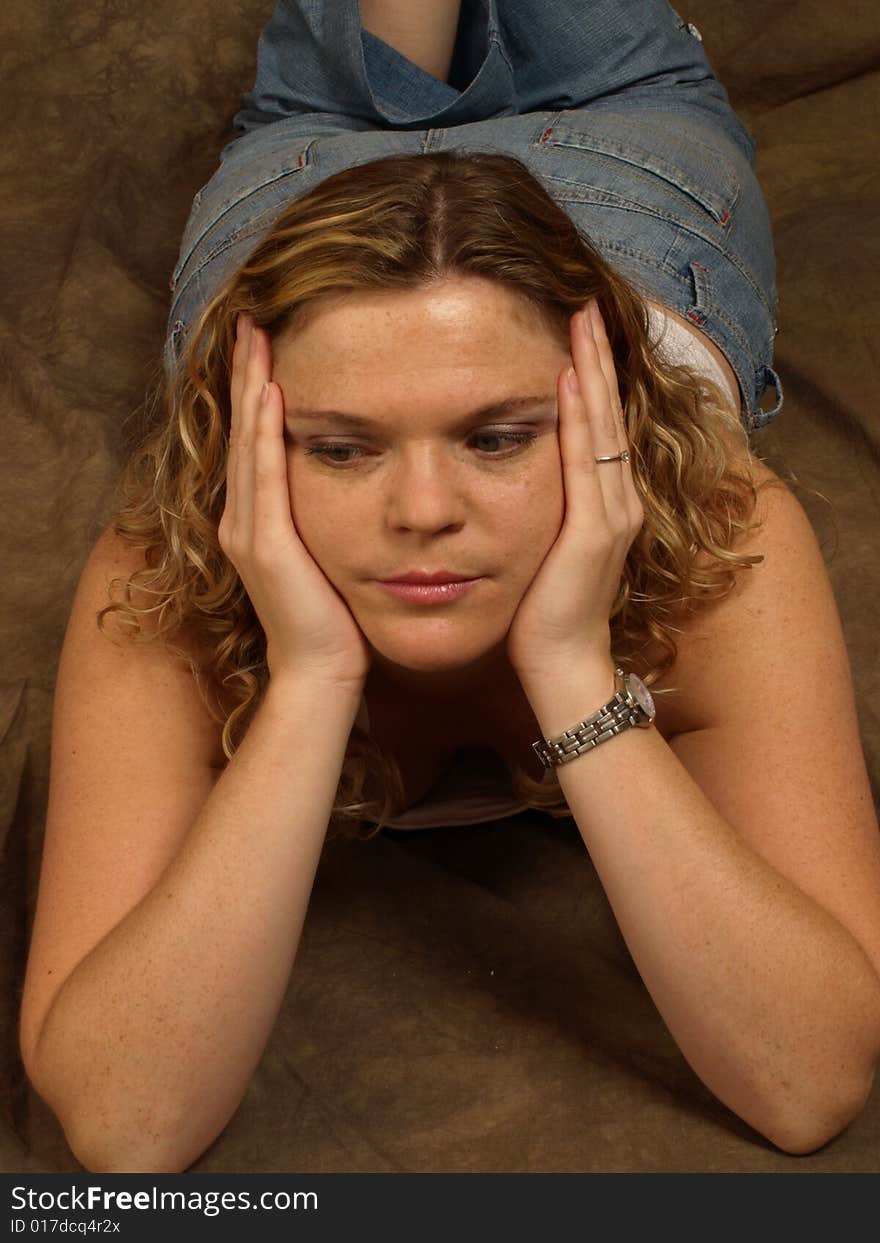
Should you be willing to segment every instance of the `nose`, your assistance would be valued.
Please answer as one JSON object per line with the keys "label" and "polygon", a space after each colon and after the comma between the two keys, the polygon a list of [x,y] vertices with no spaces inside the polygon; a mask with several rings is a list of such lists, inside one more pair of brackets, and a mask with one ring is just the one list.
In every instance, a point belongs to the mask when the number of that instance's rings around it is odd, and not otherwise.
{"label": "nose", "polygon": [[428,444],[412,446],[409,452],[404,452],[395,470],[388,477],[387,509],[389,520],[394,526],[417,530],[435,530],[463,524],[468,504],[460,468],[441,447]]}

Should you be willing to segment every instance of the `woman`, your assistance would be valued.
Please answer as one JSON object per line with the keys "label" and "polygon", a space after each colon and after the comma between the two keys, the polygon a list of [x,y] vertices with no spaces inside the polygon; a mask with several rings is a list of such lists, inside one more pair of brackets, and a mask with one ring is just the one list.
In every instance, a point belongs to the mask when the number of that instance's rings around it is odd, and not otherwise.
{"label": "woman", "polygon": [[[802,508],[748,447],[771,366],[775,292],[767,214],[751,168],[752,144],[708,66],[697,34],[665,4],[553,5],[553,30],[527,5],[445,6],[434,43],[417,50],[402,5],[354,6],[279,5],[261,41],[258,78],[216,175],[196,199],[175,274],[163,415],[124,476],[115,518],[81,576],[58,672],[46,844],[20,1027],[29,1078],[60,1119],[77,1158],[91,1170],[183,1170],[205,1150],[233,1115],[264,1049],[289,979],[325,834],[379,812],[378,829],[423,800],[463,748],[488,748],[504,761],[525,804],[574,818],[644,983],[692,1069],[727,1106],[786,1152],[809,1152],[837,1134],[866,1103],[880,1045],[880,854],[843,636],[819,549]],[[443,591],[388,586],[387,580],[427,570],[459,581]],[[96,634],[95,615],[125,622],[114,645]],[[125,603],[105,604],[113,575],[128,588]],[[273,75],[295,64],[299,95]],[[422,69],[382,36],[427,57]],[[150,791],[131,811],[130,790]]]}

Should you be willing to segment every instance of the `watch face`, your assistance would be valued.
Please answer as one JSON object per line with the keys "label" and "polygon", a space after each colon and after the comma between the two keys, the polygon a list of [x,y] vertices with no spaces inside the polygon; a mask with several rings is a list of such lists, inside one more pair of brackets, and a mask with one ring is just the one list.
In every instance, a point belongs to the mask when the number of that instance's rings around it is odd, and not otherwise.
{"label": "watch face", "polygon": [[630,673],[627,676],[627,688],[632,697],[648,717],[653,720],[656,710],[653,698],[642,680],[636,674]]}

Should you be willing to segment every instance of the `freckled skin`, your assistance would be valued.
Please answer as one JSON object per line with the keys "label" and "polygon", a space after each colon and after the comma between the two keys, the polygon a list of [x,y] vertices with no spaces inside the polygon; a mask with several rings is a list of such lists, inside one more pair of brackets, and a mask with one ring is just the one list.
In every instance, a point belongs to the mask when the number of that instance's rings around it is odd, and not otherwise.
{"label": "freckled skin", "polygon": [[[285,406],[344,410],[381,422],[381,432],[302,420],[288,426],[287,458],[292,510],[301,540],[351,610],[373,651],[372,680],[437,702],[459,700],[464,691],[472,702],[483,686],[497,697],[519,685],[506,657],[505,639],[518,605],[560,531],[564,515],[563,477],[556,427],[557,376],[571,361],[569,352],[514,295],[486,280],[456,278],[419,291],[370,293],[327,304],[308,326],[278,340],[274,348],[273,377],[283,391]],[[397,599],[369,580],[421,567],[444,568],[488,577],[459,600],[439,606],[416,606]],[[553,395],[551,406],[533,413],[500,415],[463,432],[453,429],[465,414],[491,401],[515,395]],[[495,429],[538,432],[531,446],[480,438]],[[306,442],[321,441],[360,446],[323,459],[306,455]]]}

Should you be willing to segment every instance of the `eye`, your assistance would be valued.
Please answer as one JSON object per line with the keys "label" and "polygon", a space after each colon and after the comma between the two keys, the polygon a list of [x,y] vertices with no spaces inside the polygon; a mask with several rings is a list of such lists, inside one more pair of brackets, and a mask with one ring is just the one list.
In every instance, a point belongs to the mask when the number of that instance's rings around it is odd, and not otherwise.
{"label": "eye", "polygon": [[[486,456],[493,458],[504,458],[512,456],[520,448],[528,448],[537,438],[537,433],[533,431],[490,431],[475,433],[473,440],[506,441],[514,447],[506,453],[487,452]],[[330,466],[345,467],[353,463],[353,458],[343,461],[329,459],[328,455],[336,453],[363,454],[363,447],[349,442],[337,442],[324,444],[314,444],[307,447],[306,453],[317,457]]]}
{"label": "eye", "polygon": [[[535,441],[537,437],[537,433],[530,431],[513,432],[493,431],[476,433],[475,440],[505,440],[516,446],[526,447]],[[510,456],[510,452],[506,454],[490,454],[490,456]]]}
{"label": "eye", "polygon": [[[307,455],[313,455],[325,460],[327,455],[332,453],[360,451],[360,447],[355,445],[343,444],[322,445],[318,444],[307,447],[306,450]],[[348,462],[328,461],[326,464],[340,466],[348,465]]]}

